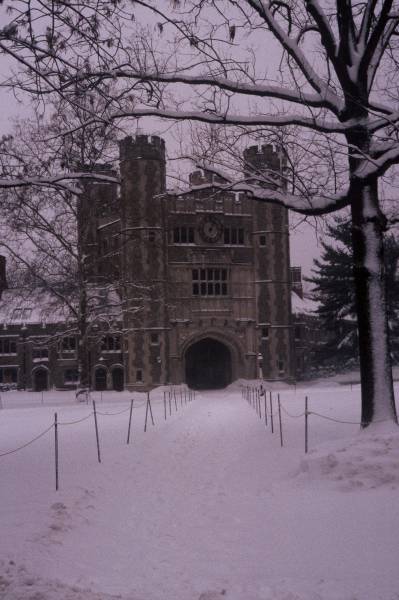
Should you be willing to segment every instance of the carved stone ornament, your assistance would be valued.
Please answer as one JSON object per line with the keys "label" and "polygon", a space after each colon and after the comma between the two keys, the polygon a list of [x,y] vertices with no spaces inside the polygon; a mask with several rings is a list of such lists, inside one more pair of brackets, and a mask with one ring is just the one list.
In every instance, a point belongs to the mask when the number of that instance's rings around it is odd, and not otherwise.
{"label": "carved stone ornament", "polygon": [[222,233],[223,227],[222,222],[216,217],[212,215],[204,216],[199,225],[199,232],[202,239],[206,242],[213,243],[219,240]]}

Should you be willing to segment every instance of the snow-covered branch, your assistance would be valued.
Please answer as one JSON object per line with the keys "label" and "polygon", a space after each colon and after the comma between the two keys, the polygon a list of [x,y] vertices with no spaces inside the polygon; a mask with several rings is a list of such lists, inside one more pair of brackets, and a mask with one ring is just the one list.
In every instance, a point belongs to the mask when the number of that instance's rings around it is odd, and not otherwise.
{"label": "snow-covered branch", "polygon": [[192,186],[183,191],[169,191],[169,195],[181,196],[188,195],[201,190],[208,190],[231,193],[243,193],[257,201],[266,202],[280,205],[292,210],[297,213],[307,215],[318,215],[327,214],[349,205],[350,201],[350,190],[343,194],[319,195],[321,194],[307,195],[303,195],[291,193],[280,189],[272,189],[270,185],[268,187],[260,184],[254,184],[250,176],[239,180],[235,180],[227,173],[221,169],[205,161],[196,162],[196,167],[216,176],[210,181],[200,185]]}
{"label": "snow-covered branch", "polygon": [[78,181],[87,180],[96,181],[104,183],[118,183],[118,179],[115,177],[104,175],[94,172],[79,172],[75,173],[64,173],[51,177],[37,177],[33,176],[0,178],[0,189],[11,189],[27,187],[31,187],[52,188],[64,190],[77,195],[81,194],[82,190],[78,187],[70,184],[67,182],[74,181]]}
{"label": "snow-covered branch", "polygon": [[[271,127],[298,126],[324,133],[344,133],[358,125],[358,121],[350,120],[344,123],[335,122],[326,120],[321,117],[309,117],[297,114],[288,114],[274,115],[262,114],[254,115],[219,113],[203,111],[191,111],[164,109],[153,107],[139,108],[126,109],[112,113],[108,117],[110,121],[119,120],[134,117],[140,117],[153,116],[178,121],[194,121],[211,124],[229,126],[266,127]],[[88,125],[96,122],[95,118],[87,121]]]}
{"label": "snow-covered branch", "polygon": [[[165,73],[158,71],[137,71],[131,68],[122,68],[117,67],[109,71],[97,71],[81,75],[79,79],[96,78],[103,80],[111,79],[114,81],[119,79],[124,80],[131,79],[148,82],[173,83],[184,84],[192,86],[208,86],[236,94],[252,96],[259,98],[272,98],[278,100],[282,100],[308,107],[319,108],[327,108],[338,115],[343,106],[343,101],[332,95],[326,87],[319,93],[311,93],[305,92],[298,88],[290,88],[282,86],[269,85],[262,83],[252,83],[237,81],[223,77],[204,75],[189,75],[176,71],[172,73]],[[69,81],[68,86],[77,82]]]}

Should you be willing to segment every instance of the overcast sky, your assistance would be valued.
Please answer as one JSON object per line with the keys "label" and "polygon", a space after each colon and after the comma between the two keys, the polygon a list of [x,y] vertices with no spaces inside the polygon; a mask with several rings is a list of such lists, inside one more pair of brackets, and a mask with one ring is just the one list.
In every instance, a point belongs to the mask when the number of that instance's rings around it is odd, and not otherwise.
{"label": "overcast sky", "polygon": [[[296,216],[292,214],[291,223],[291,234],[290,238],[291,256],[291,266],[302,266],[304,274],[309,274],[312,267],[314,257],[320,255],[320,245],[318,240],[322,234],[322,222],[313,218],[309,220],[309,223],[304,222]],[[10,132],[12,128],[11,119],[19,116],[23,117],[29,115],[29,110],[10,93],[4,90],[0,90],[0,136]],[[148,125],[146,133],[153,134]],[[132,124],[132,130],[136,131],[136,125]],[[154,132],[159,134],[159,131]]]}

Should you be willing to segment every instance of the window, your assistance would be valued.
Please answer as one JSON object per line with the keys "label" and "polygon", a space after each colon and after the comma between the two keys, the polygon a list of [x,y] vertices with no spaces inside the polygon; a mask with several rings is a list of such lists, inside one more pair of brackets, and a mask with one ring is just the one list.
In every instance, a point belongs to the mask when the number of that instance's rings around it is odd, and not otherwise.
{"label": "window", "polygon": [[241,213],[242,211],[242,207],[241,194],[239,193],[235,193],[234,196],[234,213]]}
{"label": "window", "polygon": [[263,246],[262,247],[266,246],[266,236],[262,234],[262,235],[259,236],[259,246]]}
{"label": "window", "polygon": [[202,212],[204,209],[204,201],[202,198],[199,198],[195,199],[195,208],[196,212]]}
{"label": "window", "polygon": [[16,340],[11,338],[0,338],[0,354],[3,355],[14,355],[17,353],[16,346]]}
{"label": "window", "polygon": [[178,244],[194,244],[194,227],[180,226],[182,227],[175,227],[173,231],[173,243]]}
{"label": "window", "polygon": [[244,245],[244,228],[229,227],[231,228],[224,228],[224,244],[229,245]]}
{"label": "window", "polygon": [[0,383],[6,384],[17,383],[17,367],[7,367],[9,368],[4,368],[0,369]]}
{"label": "window", "polygon": [[136,371],[136,381],[138,382],[142,382],[142,371],[143,370],[139,369],[137,370]]}
{"label": "window", "polygon": [[48,359],[49,353],[48,348],[44,346],[34,346],[32,350],[32,355],[33,359],[39,359],[43,360],[44,359]]}
{"label": "window", "polygon": [[295,326],[294,330],[294,334],[295,340],[301,340],[302,337],[301,332],[301,327],[299,326]]}
{"label": "window", "polygon": [[154,242],[156,238],[156,234],[155,231],[151,230],[149,231],[148,232],[148,241],[150,242]]}
{"label": "window", "polygon": [[280,357],[277,361],[277,368],[280,374],[284,372],[284,362]]}
{"label": "window", "polygon": [[68,357],[73,356],[76,352],[77,345],[76,344],[76,337],[74,336],[66,336],[62,338],[60,351],[62,355],[68,355]]}
{"label": "window", "polygon": [[201,269],[192,269],[192,292],[194,296],[226,296],[228,292],[228,286],[227,282],[228,276],[228,270],[225,268],[201,268]]}
{"label": "window", "polygon": [[102,352],[120,352],[121,350],[121,344],[119,336],[116,336],[108,335],[103,337],[102,344]]}
{"label": "window", "polygon": [[291,281],[293,283],[300,283],[302,282],[301,267],[290,267]]}
{"label": "window", "polygon": [[261,330],[261,335],[262,339],[267,340],[269,337],[269,328],[267,327],[262,327]]}
{"label": "window", "polygon": [[77,384],[79,380],[79,374],[77,369],[66,369],[64,372],[64,384],[66,385],[70,385]]}
{"label": "window", "polygon": [[151,345],[159,345],[159,334],[157,333],[151,333],[150,336],[150,341]]}
{"label": "window", "polygon": [[183,197],[180,197],[176,198],[176,212],[184,212],[187,210],[186,205],[186,199]]}
{"label": "window", "polygon": [[222,197],[218,196],[215,201],[215,210],[218,212],[223,212],[224,210],[224,200]]}

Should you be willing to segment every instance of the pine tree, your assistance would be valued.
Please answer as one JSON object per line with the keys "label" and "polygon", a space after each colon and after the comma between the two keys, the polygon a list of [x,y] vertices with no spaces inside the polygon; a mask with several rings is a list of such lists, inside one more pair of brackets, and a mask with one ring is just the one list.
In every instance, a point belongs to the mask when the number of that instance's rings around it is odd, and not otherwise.
{"label": "pine tree", "polygon": [[[351,245],[351,223],[349,219],[337,216],[327,228],[327,234],[331,241],[322,243],[323,251],[320,259],[314,259],[313,275],[306,280],[313,284],[313,298],[319,303],[318,314],[325,332],[327,340],[315,350],[315,363],[323,369],[342,369],[357,366],[359,362],[353,269],[353,259]],[[388,234],[385,238],[384,252],[387,287],[387,306],[390,334],[391,354],[393,363],[399,363],[399,279],[398,274],[399,252],[399,240],[392,234]]]}

